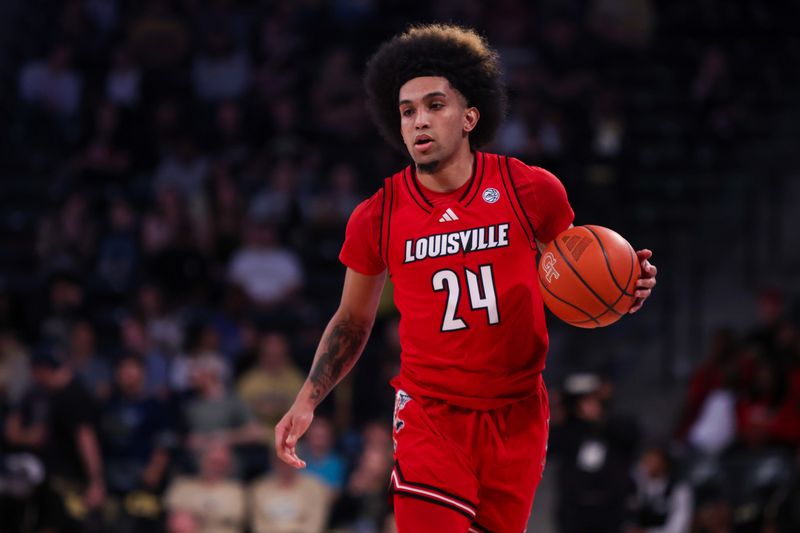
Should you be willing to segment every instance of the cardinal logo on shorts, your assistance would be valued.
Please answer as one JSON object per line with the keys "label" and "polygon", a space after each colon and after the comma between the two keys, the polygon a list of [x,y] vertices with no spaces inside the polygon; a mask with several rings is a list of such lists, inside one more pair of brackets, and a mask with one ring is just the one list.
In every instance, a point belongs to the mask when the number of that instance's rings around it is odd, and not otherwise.
{"label": "cardinal logo on shorts", "polygon": [[541,263],[542,269],[544,270],[547,282],[551,282],[553,277],[558,280],[559,274],[555,267],[557,261],[555,257],[551,252],[547,252],[542,256]]}
{"label": "cardinal logo on shorts", "polygon": [[405,422],[398,416],[400,412],[412,398],[402,390],[398,390],[396,396],[393,417],[393,447],[396,453],[397,447],[397,442],[395,435],[405,426]]}
{"label": "cardinal logo on shorts", "polygon": [[404,426],[405,424],[403,420],[399,418],[399,413],[406,405],[411,398],[408,394],[401,390],[398,390],[396,397],[393,418],[393,424],[395,433],[400,431]]}

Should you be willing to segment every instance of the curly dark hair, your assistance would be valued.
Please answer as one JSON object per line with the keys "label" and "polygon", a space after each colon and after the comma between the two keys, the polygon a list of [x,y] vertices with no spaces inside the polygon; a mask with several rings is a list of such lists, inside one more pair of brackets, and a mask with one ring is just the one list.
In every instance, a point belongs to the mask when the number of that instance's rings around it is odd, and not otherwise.
{"label": "curly dark hair", "polygon": [[504,119],[507,107],[507,95],[502,79],[498,54],[482,37],[473,30],[453,25],[432,24],[412,27],[384,43],[367,63],[364,81],[367,94],[367,105],[383,137],[392,145],[405,153],[406,149],[402,139],[398,102],[399,88],[411,79],[423,76],[442,76],[466,98],[467,105],[476,107],[480,113],[480,120],[469,136],[471,148],[477,148],[490,142]]}

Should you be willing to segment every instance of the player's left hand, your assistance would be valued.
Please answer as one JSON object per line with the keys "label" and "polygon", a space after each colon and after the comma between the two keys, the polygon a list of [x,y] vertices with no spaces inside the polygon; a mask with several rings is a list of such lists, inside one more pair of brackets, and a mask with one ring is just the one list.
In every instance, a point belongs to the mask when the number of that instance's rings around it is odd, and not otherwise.
{"label": "player's left hand", "polygon": [[651,250],[647,249],[643,249],[636,252],[638,258],[640,262],[641,270],[641,276],[635,286],[635,293],[636,299],[633,305],[629,311],[632,314],[638,311],[643,306],[644,302],[650,295],[656,284],[656,278],[657,270],[656,266],[650,263],[649,260],[653,255]]}

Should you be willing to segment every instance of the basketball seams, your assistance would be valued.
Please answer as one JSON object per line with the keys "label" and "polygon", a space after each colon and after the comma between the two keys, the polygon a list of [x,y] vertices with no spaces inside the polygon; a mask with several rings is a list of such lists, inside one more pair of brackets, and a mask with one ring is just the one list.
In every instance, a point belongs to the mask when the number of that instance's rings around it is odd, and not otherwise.
{"label": "basketball seams", "polygon": [[600,247],[606,266],[612,280],[619,291],[624,295],[633,296],[633,294],[627,292],[627,286],[630,281],[630,278],[632,274],[632,269],[628,276],[628,281],[626,282],[625,287],[620,286],[618,281],[611,266],[606,249],[599,235],[593,230],[591,226],[587,225],[582,227],[592,234]]}
{"label": "basketball seams", "polygon": [[[594,316],[583,309],[568,301],[560,297],[552,291],[549,288],[541,279],[542,278],[537,276],[541,287],[549,294],[554,298],[559,301],[577,310],[588,317],[590,317],[584,321],[573,322],[567,321],[569,323],[576,323],[576,324],[589,322],[590,321],[594,321],[599,327],[600,323]],[[601,316],[607,312],[606,311],[597,317]]]}
{"label": "basketball seams", "polygon": [[580,327],[586,327],[581,325],[591,322],[594,322],[599,324],[598,320],[602,318],[610,312],[610,310],[606,310],[600,314],[595,316],[590,319],[583,320],[577,321],[566,321],[568,324]]}
{"label": "basketball seams", "polygon": [[[616,287],[620,292],[619,296],[616,299],[611,305],[615,310],[619,315],[619,313],[616,309],[617,304],[626,296],[631,297],[635,297],[635,295],[627,291],[626,289],[631,280],[635,265],[631,264],[631,270],[628,275],[628,280],[627,280],[624,288],[619,284],[612,268],[604,245],[599,235],[593,230],[591,225],[581,226],[581,228],[584,228],[592,234],[600,247],[610,276]],[[629,252],[629,257],[632,249],[626,242],[626,247]]]}
{"label": "basketball seams", "polygon": [[558,242],[558,239],[555,239],[551,242],[555,245],[555,249],[580,282],[608,309],[619,316],[623,314],[618,312],[613,308],[613,305],[609,305],[584,279],[577,270],[571,263],[563,252]]}

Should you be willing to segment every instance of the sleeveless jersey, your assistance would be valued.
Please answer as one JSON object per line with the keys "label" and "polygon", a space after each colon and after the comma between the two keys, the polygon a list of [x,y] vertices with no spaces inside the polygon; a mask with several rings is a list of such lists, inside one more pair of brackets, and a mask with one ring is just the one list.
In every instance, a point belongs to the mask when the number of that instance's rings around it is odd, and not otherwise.
{"label": "sleeveless jersey", "polygon": [[365,274],[377,274],[387,268],[394,286],[394,301],[400,313],[401,371],[392,384],[410,394],[443,399],[456,405],[474,409],[491,409],[535,394],[538,374],[543,370],[548,343],[543,304],[537,283],[535,238],[547,243],[572,223],[573,215],[562,185],[551,173],[504,156],[476,152],[471,179],[453,194],[429,192],[418,182],[413,165],[385,180],[383,188],[356,208],[350,220],[340,258],[346,266]]}

